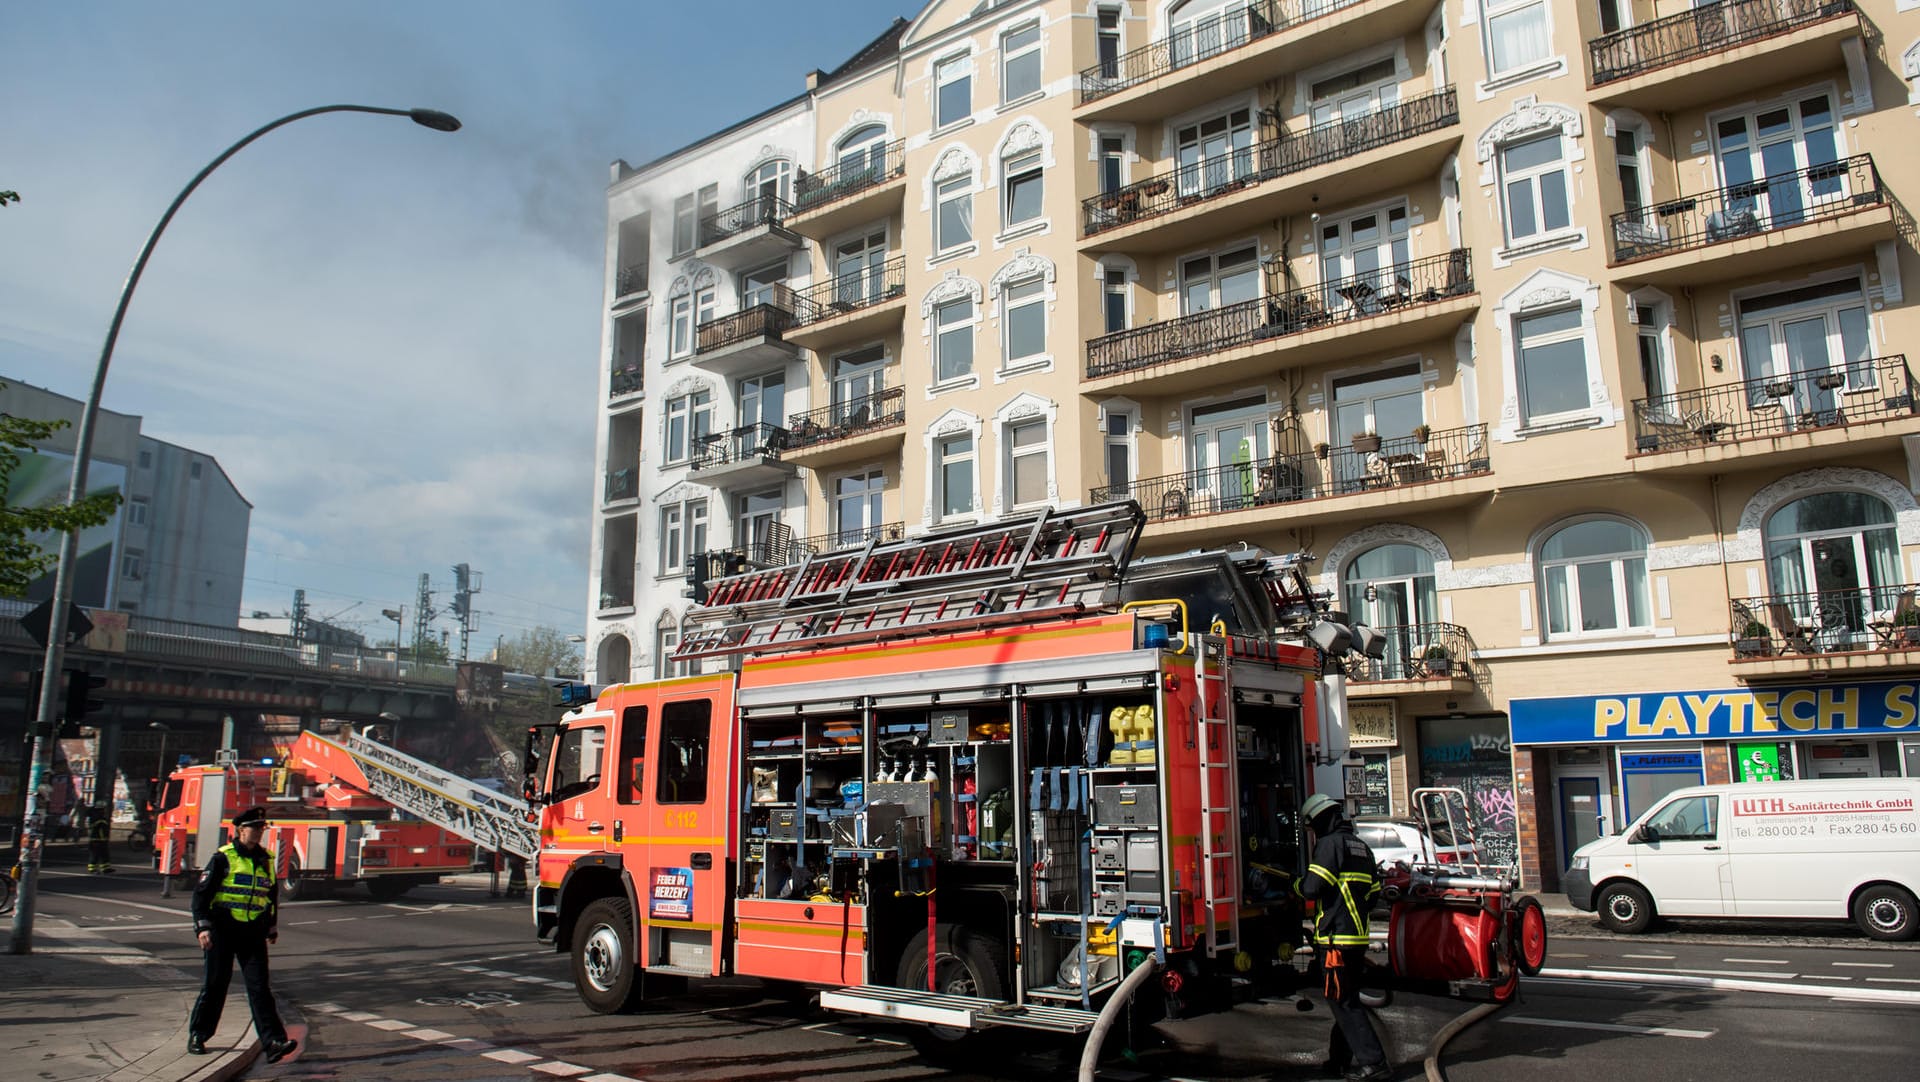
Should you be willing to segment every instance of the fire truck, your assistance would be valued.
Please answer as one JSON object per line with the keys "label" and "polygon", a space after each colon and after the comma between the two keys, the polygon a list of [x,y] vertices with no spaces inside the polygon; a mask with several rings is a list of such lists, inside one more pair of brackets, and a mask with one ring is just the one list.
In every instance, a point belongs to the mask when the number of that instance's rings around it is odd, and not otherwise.
{"label": "fire truck", "polygon": [[265,806],[270,817],[262,844],[274,853],[284,901],[313,896],[335,887],[364,882],[374,901],[395,901],[416,885],[438,882],[441,876],[469,871],[474,862],[473,832],[455,833],[452,823],[402,818],[389,772],[370,768],[372,757],[383,753],[419,767],[432,768],[362,739],[346,745],[308,731],[300,735],[283,762],[248,765],[237,761],[184,767],[169,776],[161,797],[154,837],[156,870],[180,878],[192,873],[227,839],[234,814],[255,806]]}
{"label": "fire truck", "polygon": [[[999,1027],[1084,1035],[1128,1001],[1177,1014],[1304,985],[1304,912],[1292,884],[1308,860],[1298,811],[1329,746],[1321,678],[1330,654],[1302,631],[1327,622],[1299,559],[1250,548],[1135,559],[1144,514],[1131,501],[1034,515],[810,556],[791,566],[746,570],[711,582],[673,656],[677,662],[726,665],[726,671],[615,686],[528,736],[526,791],[540,825],[535,933],[569,955],[579,996],[595,1012],[619,1012],[699,978],[738,974],[817,987],[825,1009],[910,1022],[945,1040]],[[1522,968],[1544,963],[1546,930],[1537,905],[1514,904],[1512,878],[1451,865],[1396,874],[1394,926],[1417,929],[1392,952],[1395,986],[1491,1000],[1511,995]]]}

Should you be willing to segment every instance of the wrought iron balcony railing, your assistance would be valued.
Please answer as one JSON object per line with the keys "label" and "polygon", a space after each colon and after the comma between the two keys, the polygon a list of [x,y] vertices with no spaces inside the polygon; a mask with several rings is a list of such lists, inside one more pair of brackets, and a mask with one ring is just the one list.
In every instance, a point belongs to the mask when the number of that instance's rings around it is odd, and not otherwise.
{"label": "wrought iron balcony railing", "polygon": [[1641,453],[1656,453],[1779,436],[1825,428],[1920,415],[1916,403],[1914,381],[1903,354],[1862,359],[1837,367],[1769,376],[1634,401],[1635,449]]}
{"label": "wrought iron balcony railing", "polygon": [[794,449],[845,438],[867,431],[904,423],[904,388],[895,387],[884,389],[790,417],[786,447]]}
{"label": "wrought iron balcony railing", "polygon": [[844,530],[797,539],[794,544],[796,558],[803,555],[817,555],[844,549],[860,548],[872,540],[889,541],[898,540],[904,537],[904,523],[894,522],[857,529]]}
{"label": "wrought iron balcony railing", "polygon": [[1374,316],[1390,314],[1474,292],[1469,249],[1457,249],[1447,253],[1387,267],[1375,272],[1350,276],[1106,335],[1087,342],[1087,377],[1091,379],[1148,368],[1186,358]]}
{"label": "wrought iron balcony railing", "polygon": [[615,293],[616,297],[646,292],[648,288],[648,265],[644,262],[621,267],[616,273],[616,286]]}
{"label": "wrought iron balcony railing", "polygon": [[1092,503],[1131,498],[1141,505],[1150,521],[1225,513],[1282,503],[1389,489],[1433,481],[1451,480],[1491,472],[1485,423],[1460,428],[1392,438],[1356,438],[1354,445],[1301,454],[1280,455],[1095,488],[1089,496]]}
{"label": "wrought iron balcony railing", "polygon": [[690,466],[695,470],[758,460],[777,461],[781,450],[789,445],[789,430],[766,422],[759,422],[700,437],[696,444]]}
{"label": "wrought iron balcony railing", "polygon": [[1683,251],[1843,215],[1862,208],[1887,203],[1888,197],[1870,155],[1864,154],[1661,203],[1635,211],[1618,212],[1612,216],[1614,261],[1624,263]]}
{"label": "wrought iron balcony railing", "polygon": [[780,567],[799,558],[789,527],[775,523],[780,529],[766,539],[728,548],[695,553],[689,560],[689,573],[697,581],[703,577],[708,581],[757,568]]}
{"label": "wrought iron balcony railing", "polygon": [[1818,21],[1855,14],[1853,0],[1720,0],[1588,41],[1592,83],[1596,87],[1790,32]]}
{"label": "wrought iron balcony railing", "polygon": [[792,210],[788,201],[772,194],[762,194],[737,205],[719,210],[699,220],[698,246],[704,247],[759,227],[782,228],[784,220]]}
{"label": "wrought iron balcony railing", "polygon": [[638,470],[630,467],[612,471],[607,474],[604,498],[606,502],[638,498]]}
{"label": "wrought iron balcony railing", "polygon": [[644,385],[642,366],[636,364],[617,367],[610,375],[610,397],[617,397],[641,391]]}
{"label": "wrought iron balcony railing", "polygon": [[1385,638],[1386,650],[1381,659],[1350,655],[1345,660],[1344,667],[1349,680],[1356,682],[1412,681],[1473,676],[1472,658],[1476,648],[1468,630],[1460,624],[1436,623],[1382,626],[1373,628]]}
{"label": "wrought iron balcony railing", "polygon": [[826,205],[904,175],[904,139],[857,154],[849,154],[836,164],[816,173],[798,172],[795,183],[794,211],[807,211]]}
{"label": "wrought iron balcony railing", "polygon": [[1736,658],[1743,658],[1920,649],[1920,605],[1915,601],[1919,585],[1894,583],[1881,585],[1842,585],[1831,588],[1735,599],[1730,602],[1730,639]]}
{"label": "wrought iron balcony railing", "polygon": [[1083,199],[1083,233],[1088,236],[1204,202],[1283,176],[1336,161],[1458,123],[1456,91],[1449,87],[1353,119],[1334,122],[1234,150],[1208,160],[1164,172],[1119,189]]}
{"label": "wrought iron balcony railing", "polygon": [[1080,102],[1086,104],[1189,65],[1238,49],[1279,31],[1337,12],[1362,0],[1249,0],[1241,5],[1231,6],[1211,19],[1082,71]]}
{"label": "wrought iron balcony railing", "polygon": [[696,329],[696,353],[705,353],[761,337],[779,338],[796,320],[789,306],[793,294],[786,289],[776,290],[776,300],[756,304],[737,313],[700,324]]}
{"label": "wrought iron balcony railing", "polygon": [[818,322],[865,308],[904,296],[905,256],[901,255],[854,273],[842,275],[792,293],[790,298],[796,326]]}

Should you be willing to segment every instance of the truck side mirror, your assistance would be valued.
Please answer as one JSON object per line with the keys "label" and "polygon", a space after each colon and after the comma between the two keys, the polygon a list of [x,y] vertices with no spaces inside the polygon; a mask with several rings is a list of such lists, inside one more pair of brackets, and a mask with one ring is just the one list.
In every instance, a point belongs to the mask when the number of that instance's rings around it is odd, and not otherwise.
{"label": "truck side mirror", "polygon": [[1649,824],[1643,824],[1630,834],[1628,841],[1634,844],[1647,844],[1656,843],[1661,839],[1658,829]]}

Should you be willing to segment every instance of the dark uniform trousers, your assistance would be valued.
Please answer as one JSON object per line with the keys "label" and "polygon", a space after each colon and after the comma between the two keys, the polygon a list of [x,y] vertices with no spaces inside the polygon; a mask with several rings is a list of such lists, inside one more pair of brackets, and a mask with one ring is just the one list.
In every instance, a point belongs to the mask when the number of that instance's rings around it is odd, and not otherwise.
{"label": "dark uniform trousers", "polygon": [[268,952],[264,929],[247,927],[248,922],[239,922],[217,912],[212,919],[212,945],[204,954],[205,971],[202,988],[191,1015],[190,1032],[209,1040],[218,1030],[235,962],[240,967],[255,1028],[263,1042],[270,1043],[286,1039],[286,1033],[269,987]]}
{"label": "dark uniform trousers", "polygon": [[1329,1059],[1343,1070],[1351,1064],[1372,1065],[1385,1062],[1386,1056],[1366,1008],[1360,1000],[1360,976],[1366,963],[1366,948],[1321,948],[1321,962],[1325,975],[1325,990],[1328,1006],[1334,1020],[1329,1046]]}

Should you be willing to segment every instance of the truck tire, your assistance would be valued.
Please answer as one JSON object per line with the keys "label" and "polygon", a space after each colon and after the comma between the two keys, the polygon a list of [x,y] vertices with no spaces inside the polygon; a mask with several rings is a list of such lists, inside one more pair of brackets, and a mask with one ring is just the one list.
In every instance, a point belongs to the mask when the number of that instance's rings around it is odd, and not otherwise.
{"label": "truck tire", "polygon": [[575,985],[583,1001],[594,1012],[602,1014],[626,1013],[637,1007],[641,999],[641,982],[638,977],[631,907],[623,897],[606,897],[590,902],[582,913],[572,935],[572,969]]}
{"label": "truck tire", "polygon": [[1867,937],[1882,941],[1904,941],[1913,939],[1920,930],[1920,914],[1913,892],[1892,884],[1874,884],[1864,889],[1855,897],[1851,913],[1856,924]]}
{"label": "truck tire", "polygon": [[310,900],[319,896],[321,886],[317,881],[302,879],[300,874],[301,868],[299,857],[296,853],[289,855],[287,876],[280,884],[279,898],[283,901]]}
{"label": "truck tire", "polygon": [[1641,934],[1650,927],[1655,916],[1652,900],[1645,890],[1636,884],[1628,882],[1610,883],[1601,891],[1596,904],[1597,913],[1603,925],[1617,934]]}
{"label": "truck tire", "polygon": [[[962,925],[942,923],[935,928],[934,991],[940,994],[999,999],[1007,997],[1005,944]],[[902,954],[896,973],[896,987],[925,991],[928,987],[928,932],[924,928],[911,939]],[[915,1042],[937,1048],[958,1046],[971,1031],[950,1027],[928,1026],[918,1031],[933,1038],[931,1042]]]}

